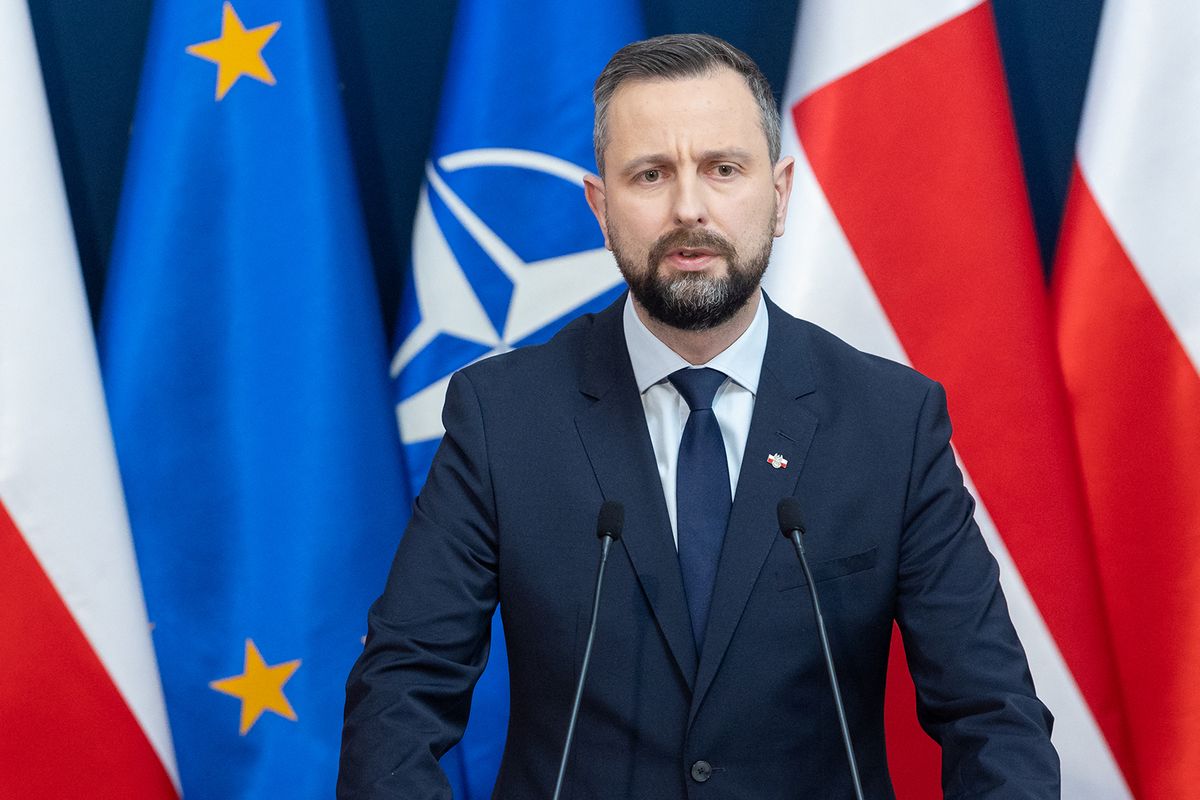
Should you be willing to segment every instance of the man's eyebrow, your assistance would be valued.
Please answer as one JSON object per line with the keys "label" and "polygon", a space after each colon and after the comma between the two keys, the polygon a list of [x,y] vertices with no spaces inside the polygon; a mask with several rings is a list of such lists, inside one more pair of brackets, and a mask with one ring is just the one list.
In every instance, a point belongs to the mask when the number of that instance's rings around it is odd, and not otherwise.
{"label": "man's eyebrow", "polygon": [[753,154],[748,150],[740,148],[729,148],[727,149],[716,149],[703,152],[700,156],[700,162],[705,163],[720,161],[727,161],[744,162],[753,160]]}
{"label": "man's eyebrow", "polygon": [[[673,157],[663,153],[655,153],[637,157],[625,163],[620,170],[620,174],[628,176],[649,168],[673,162]],[[749,150],[738,148],[725,148],[705,151],[700,154],[699,161],[703,163],[722,161],[747,162],[753,160],[754,156]]]}
{"label": "man's eyebrow", "polygon": [[621,174],[627,176],[655,166],[667,163],[672,159],[665,154],[657,153],[640,156],[632,160],[625,163],[620,170]]}

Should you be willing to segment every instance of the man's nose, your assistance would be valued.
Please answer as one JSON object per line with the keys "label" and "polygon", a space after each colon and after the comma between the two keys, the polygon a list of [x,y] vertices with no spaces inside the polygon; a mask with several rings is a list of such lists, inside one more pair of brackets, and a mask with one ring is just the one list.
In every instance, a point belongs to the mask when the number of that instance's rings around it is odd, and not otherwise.
{"label": "man's nose", "polygon": [[709,222],[702,184],[696,175],[683,175],[676,181],[673,199],[673,212],[676,224],[682,227],[695,227],[705,225]]}

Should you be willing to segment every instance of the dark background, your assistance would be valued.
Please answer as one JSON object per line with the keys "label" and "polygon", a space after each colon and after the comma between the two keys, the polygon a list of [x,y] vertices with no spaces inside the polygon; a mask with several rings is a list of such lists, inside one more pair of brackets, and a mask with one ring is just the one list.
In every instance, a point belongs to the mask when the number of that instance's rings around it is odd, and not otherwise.
{"label": "dark background", "polygon": [[[410,242],[411,225],[435,117],[456,3],[444,0],[328,0],[327,5],[347,119],[387,330],[391,331]],[[152,0],[29,0],[79,250],[94,320],[100,311]],[[1073,157],[1073,149],[1102,0],[992,0],[1034,213],[1045,262],[1051,260]],[[721,36],[747,52],[758,62],[779,94],[784,88],[798,5],[797,0],[642,0],[648,35],[698,30]]]}

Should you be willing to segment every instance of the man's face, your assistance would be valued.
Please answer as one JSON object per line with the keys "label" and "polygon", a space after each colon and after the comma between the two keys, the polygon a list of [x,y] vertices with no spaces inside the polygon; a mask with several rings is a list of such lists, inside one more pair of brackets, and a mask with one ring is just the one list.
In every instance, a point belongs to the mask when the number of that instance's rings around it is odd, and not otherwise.
{"label": "man's face", "polygon": [[708,76],[678,80],[625,82],[615,93],[608,108],[609,139],[604,155],[606,175],[603,181],[591,175],[586,181],[587,197],[635,300],[656,320],[682,330],[704,330],[723,323],[744,306],[757,288],[768,261],[773,237],[782,235],[792,175],[792,158],[772,165],[758,107],[742,75],[723,68]]}

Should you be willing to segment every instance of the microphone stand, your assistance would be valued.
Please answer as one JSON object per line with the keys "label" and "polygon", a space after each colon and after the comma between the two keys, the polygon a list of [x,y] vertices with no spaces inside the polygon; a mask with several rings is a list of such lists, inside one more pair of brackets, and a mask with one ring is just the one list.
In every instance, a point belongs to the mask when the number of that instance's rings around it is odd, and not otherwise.
{"label": "microphone stand", "polygon": [[838,683],[830,646],[820,607],[814,579],[807,561],[802,539],[804,529],[799,517],[799,505],[794,498],[788,497],[780,501],[779,508],[780,530],[793,544],[802,567],[808,586],[817,626],[820,643],[831,685],[834,702],[844,745],[848,760],[856,800],[864,800],[856,759]]}
{"label": "microphone stand", "polygon": [[620,504],[612,501],[606,501],[600,510],[597,534],[601,541],[601,552],[594,593],[589,631],[574,698],[553,796],[553,800],[559,800],[563,784],[576,725],[596,631],[604,573],[611,545],[620,536],[623,525],[624,508]]}

